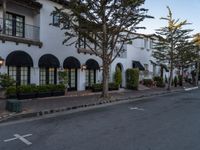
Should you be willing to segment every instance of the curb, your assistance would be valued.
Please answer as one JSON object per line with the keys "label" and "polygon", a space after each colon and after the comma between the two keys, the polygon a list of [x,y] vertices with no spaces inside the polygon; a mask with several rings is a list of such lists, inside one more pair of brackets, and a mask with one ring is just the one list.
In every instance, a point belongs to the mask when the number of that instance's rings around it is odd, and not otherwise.
{"label": "curb", "polygon": [[99,101],[100,102],[86,104],[69,107],[62,107],[53,109],[49,109],[41,111],[36,112],[24,113],[16,114],[18,113],[13,113],[6,115],[2,117],[0,117],[0,123],[3,123],[11,121],[15,121],[19,119],[23,119],[37,117],[41,117],[47,115],[64,112],[67,112],[80,109],[83,108],[91,108],[97,106],[102,106],[108,104],[122,103],[129,102],[136,102],[142,100],[140,99],[149,98],[155,96],[159,96],[176,93],[185,92],[185,90],[183,89],[179,90],[173,91],[167,91],[150,94],[137,96],[136,97],[130,96],[132,97],[121,98],[117,98],[113,100],[109,100]]}
{"label": "curb", "polygon": [[185,91],[189,91],[194,90],[199,88],[197,85],[196,87],[186,88],[184,88]]}

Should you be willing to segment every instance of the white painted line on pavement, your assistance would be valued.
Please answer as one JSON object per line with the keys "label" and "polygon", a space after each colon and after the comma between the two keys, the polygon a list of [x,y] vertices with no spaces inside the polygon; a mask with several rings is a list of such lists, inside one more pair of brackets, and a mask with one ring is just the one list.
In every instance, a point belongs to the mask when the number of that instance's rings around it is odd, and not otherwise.
{"label": "white painted line on pavement", "polygon": [[12,138],[4,140],[4,142],[8,142],[13,141],[18,139],[27,145],[31,145],[32,143],[26,139],[24,138],[27,137],[32,136],[32,134],[22,135],[24,136],[22,136],[18,134],[14,134],[14,137],[16,138]]}
{"label": "white painted line on pavement", "polygon": [[189,91],[194,90],[199,88],[197,87],[193,87],[191,88],[185,88],[185,91]]}
{"label": "white painted line on pavement", "polygon": [[144,109],[142,108],[135,107],[131,107],[130,110],[135,110],[144,111]]}

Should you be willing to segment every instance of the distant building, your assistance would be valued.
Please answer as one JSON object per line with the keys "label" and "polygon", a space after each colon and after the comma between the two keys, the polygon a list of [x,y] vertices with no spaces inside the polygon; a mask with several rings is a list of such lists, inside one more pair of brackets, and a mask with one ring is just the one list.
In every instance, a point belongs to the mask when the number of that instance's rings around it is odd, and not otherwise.
{"label": "distant building", "polygon": [[[62,44],[64,37],[64,32],[59,29],[59,16],[52,16],[51,14],[55,6],[61,7],[62,1],[56,0],[0,0],[0,56],[5,59],[5,64],[0,69],[0,73],[7,73],[16,80],[18,85],[37,84],[37,85],[48,84],[55,84],[59,83],[58,78],[58,71],[65,69],[68,73],[68,90],[76,90],[80,91],[88,88],[93,84],[102,81],[102,73],[101,68],[102,64],[101,59],[97,57],[84,46],[78,49],[74,46],[68,47]],[[158,65],[152,56],[152,40],[141,34],[141,39],[134,40],[124,46],[125,51],[112,63],[110,70],[110,81],[113,81],[113,75],[117,67],[121,68],[123,79],[122,86],[125,87],[125,71],[129,68],[138,68],[141,70],[140,75],[140,79],[147,78],[151,78],[154,76],[160,75],[160,65]]]}

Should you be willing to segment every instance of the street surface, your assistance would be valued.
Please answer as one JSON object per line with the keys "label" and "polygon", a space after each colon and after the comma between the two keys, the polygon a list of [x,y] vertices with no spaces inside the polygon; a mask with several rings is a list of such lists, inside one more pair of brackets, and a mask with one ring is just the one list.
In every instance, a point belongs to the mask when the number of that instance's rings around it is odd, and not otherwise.
{"label": "street surface", "polygon": [[151,98],[135,102],[117,105],[71,114],[59,116],[51,118],[44,118],[39,120],[25,121],[18,123],[4,125],[0,125],[0,150],[200,150],[200,90],[195,90],[186,92]]}

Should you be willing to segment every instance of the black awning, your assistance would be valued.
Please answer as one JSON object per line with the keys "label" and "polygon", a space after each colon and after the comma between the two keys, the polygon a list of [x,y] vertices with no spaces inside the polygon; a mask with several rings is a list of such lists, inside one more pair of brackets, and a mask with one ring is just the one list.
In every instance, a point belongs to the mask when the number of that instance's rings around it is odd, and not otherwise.
{"label": "black awning", "polygon": [[38,62],[39,67],[45,67],[52,68],[50,67],[55,68],[59,68],[60,66],[60,62],[59,61],[54,55],[50,54],[47,54],[43,55],[39,60],[39,64]]}
{"label": "black awning", "polygon": [[6,61],[6,66],[21,66],[32,67],[33,65],[33,61],[30,55],[23,51],[15,51],[13,52],[12,52],[7,56]]}
{"label": "black awning", "polygon": [[133,67],[133,68],[137,68],[141,71],[144,71],[145,69],[142,64],[138,61],[133,61],[133,65],[132,63]]}
{"label": "black awning", "polygon": [[74,68],[77,69],[81,67],[81,65],[78,59],[77,59],[73,57],[70,57],[66,58],[63,64],[63,68],[70,69]]}
{"label": "black awning", "polygon": [[151,60],[149,61],[154,65],[159,65],[157,63]]}
{"label": "black awning", "polygon": [[100,67],[97,61],[93,60],[94,59],[89,59],[88,61],[87,59],[86,65],[87,69],[92,69],[96,70],[100,69]]}
{"label": "black awning", "polygon": [[165,69],[166,72],[169,72],[169,68],[168,70],[167,65],[163,64],[160,64],[160,66],[164,69]]}

